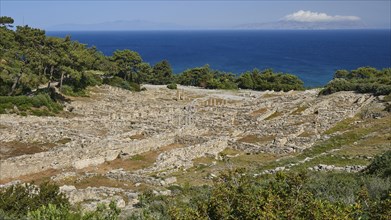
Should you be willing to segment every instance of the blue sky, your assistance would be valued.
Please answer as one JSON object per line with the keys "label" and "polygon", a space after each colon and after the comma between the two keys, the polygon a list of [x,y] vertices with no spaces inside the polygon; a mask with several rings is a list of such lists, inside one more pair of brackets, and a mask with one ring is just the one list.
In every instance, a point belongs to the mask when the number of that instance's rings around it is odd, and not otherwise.
{"label": "blue sky", "polygon": [[[79,1],[64,1],[50,0],[42,1],[0,0],[0,15],[14,17],[16,25],[27,24],[32,27],[47,28],[55,25],[71,23],[78,24],[88,24],[119,20],[140,20],[178,24],[185,27],[206,28],[227,28],[241,24],[252,23],[272,22],[287,18],[294,19],[313,19],[317,20],[322,19],[358,19],[371,28],[391,28],[390,7],[390,0],[378,1],[356,1],[352,0],[346,1],[335,0],[331,1],[316,0],[312,1],[240,1],[209,1],[205,0],[199,1],[190,1],[186,0],[178,1],[104,1],[83,0]],[[303,10],[303,13],[295,13]]]}

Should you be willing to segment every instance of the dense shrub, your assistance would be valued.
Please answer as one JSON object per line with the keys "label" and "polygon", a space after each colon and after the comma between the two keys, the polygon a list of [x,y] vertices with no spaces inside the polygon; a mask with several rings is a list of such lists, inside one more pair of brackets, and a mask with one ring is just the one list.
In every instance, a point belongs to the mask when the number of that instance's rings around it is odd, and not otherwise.
{"label": "dense shrub", "polygon": [[170,83],[172,84],[168,84],[167,87],[169,89],[173,89],[173,90],[177,89],[177,84],[175,83]]}
{"label": "dense shrub", "polygon": [[325,95],[330,94],[341,91],[355,91],[361,93],[372,93],[375,95],[387,95],[391,94],[391,68],[387,68],[382,70],[378,70],[374,68],[370,67],[362,67],[355,70],[350,71],[344,70],[338,70],[334,75],[334,79],[327,84],[320,94]]}
{"label": "dense shrub", "polygon": [[384,111],[389,112],[391,112],[391,104],[390,103],[386,103],[386,105]]}
{"label": "dense shrub", "polygon": [[101,85],[103,82],[102,76],[101,78],[102,73],[99,74],[99,71],[97,74],[97,71],[85,71],[82,76],[81,80],[82,84],[84,87],[91,86]]}
{"label": "dense shrub", "polygon": [[111,78],[107,78],[103,80],[104,83],[112,86],[117,87],[128,90],[133,91],[140,91],[140,85],[136,83],[131,83],[133,82],[126,81],[119,77],[115,76]]}
{"label": "dense shrub", "polygon": [[341,91],[350,91],[354,89],[354,85],[348,81],[344,79],[342,79],[336,78],[329,82],[326,86],[319,94],[326,95]]}
{"label": "dense shrub", "polygon": [[0,219],[31,219],[36,220],[47,219],[60,220],[67,219],[72,220],[70,219],[113,220],[117,220],[121,210],[117,207],[115,203],[111,202],[108,207],[103,204],[98,205],[96,210],[88,212],[83,212],[80,210],[72,210],[69,202],[66,198],[64,194],[59,192],[59,187],[56,185],[48,183],[44,183],[39,186],[31,185],[33,184],[16,185],[0,189]]}
{"label": "dense shrub", "polygon": [[298,90],[303,90],[304,88],[304,84],[298,77],[291,74],[275,73],[270,69],[267,69],[261,72],[256,69],[252,71],[251,76],[253,80],[254,84],[254,88],[253,89],[262,91],[267,90],[283,91]]}
{"label": "dense shrub", "polygon": [[376,177],[359,174],[321,173],[280,173],[259,177],[255,177],[241,170],[223,172],[214,182],[213,186],[193,187],[185,186],[171,188],[173,196],[166,196],[156,195],[150,192],[140,195],[139,210],[133,214],[132,219],[154,218],[161,219],[386,219],[390,216],[391,212],[388,206],[391,204],[390,179],[381,179]]}
{"label": "dense shrub", "polygon": [[0,216],[0,218],[20,218],[27,215],[28,211],[36,210],[42,206],[50,204],[66,207],[69,207],[69,203],[63,194],[59,192],[59,187],[55,185],[48,183],[44,183],[38,187],[31,184],[21,185],[17,185],[4,189],[0,189],[0,208],[4,216]]}
{"label": "dense shrub", "polygon": [[98,220],[117,220],[121,210],[117,208],[115,203],[111,202],[107,208],[105,204],[99,204],[96,210],[88,212],[83,212],[79,210],[75,211],[70,210],[68,206],[60,205],[54,205],[52,204],[44,205],[37,209],[33,211],[28,212],[28,218],[34,220],[50,219],[57,220]]}
{"label": "dense shrub", "polygon": [[391,150],[390,150],[379,156],[376,156],[375,158],[369,166],[367,167],[365,171],[367,174],[374,175],[385,178],[387,177],[391,178]]}
{"label": "dense shrub", "polygon": [[0,115],[8,112],[23,113],[33,113],[45,115],[55,114],[62,110],[62,105],[51,99],[51,97],[47,94],[39,94],[35,96],[0,96]]}
{"label": "dense shrub", "polygon": [[86,90],[82,89],[77,89],[72,86],[68,85],[63,85],[60,91],[61,91],[62,94],[69,96],[79,97],[82,96],[87,96],[87,94]]}
{"label": "dense shrub", "polygon": [[133,91],[137,91],[137,92],[141,91],[140,84],[133,82],[129,82],[130,89],[128,90]]}
{"label": "dense shrub", "polygon": [[197,86],[210,89],[239,89],[237,88],[258,90],[262,91],[267,90],[285,91],[296,90],[304,90],[303,82],[296,76],[290,74],[276,73],[269,69],[262,71],[255,69],[251,72],[246,72],[238,76],[238,77],[233,74],[212,70],[207,66],[197,68],[189,69],[183,72],[177,76],[177,82],[182,85]]}

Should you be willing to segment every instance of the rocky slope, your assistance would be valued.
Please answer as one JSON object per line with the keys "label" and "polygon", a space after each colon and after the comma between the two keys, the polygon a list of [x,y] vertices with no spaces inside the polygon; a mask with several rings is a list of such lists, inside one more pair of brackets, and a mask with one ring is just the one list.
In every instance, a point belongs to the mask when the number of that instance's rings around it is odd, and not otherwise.
{"label": "rocky slope", "polygon": [[[115,199],[121,208],[131,208],[137,201],[137,192],[147,188],[154,188],[156,193],[170,193],[164,187],[176,183],[178,178],[182,178],[180,173],[185,173],[201,164],[211,166],[225,159],[227,149],[252,159],[252,164],[257,163],[263,155],[274,155],[271,160],[299,153],[314,146],[317,142],[328,139],[330,135],[325,133],[339,122],[353,117],[371,105],[380,105],[378,99],[368,94],[356,94],[352,92],[341,92],[327,96],[318,96],[318,90],[282,92],[259,92],[243,90],[231,91],[207,90],[189,87],[181,87],[177,90],[169,90],[162,86],[145,85],[148,90],[136,93],[108,86],[93,87],[88,98],[74,98],[66,106],[66,112],[56,117],[43,117],[11,115],[0,115],[0,183],[24,182],[33,180],[40,181],[49,179],[63,185],[62,189],[74,203],[89,201],[86,206],[89,207],[100,201]],[[313,167],[314,171],[336,169],[342,171],[361,169],[361,167],[336,166],[332,167],[320,164]],[[209,164],[199,162],[203,160],[213,161]]]}

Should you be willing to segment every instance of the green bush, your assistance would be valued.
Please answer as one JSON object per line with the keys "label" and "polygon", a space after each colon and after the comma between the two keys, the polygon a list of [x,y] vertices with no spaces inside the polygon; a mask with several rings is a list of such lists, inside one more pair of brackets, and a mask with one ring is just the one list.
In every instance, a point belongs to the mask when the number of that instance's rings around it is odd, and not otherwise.
{"label": "green bush", "polygon": [[28,211],[36,210],[42,206],[45,205],[51,204],[65,207],[69,207],[69,203],[64,194],[59,192],[59,187],[55,185],[48,183],[44,183],[38,187],[31,184],[19,185],[12,186],[5,189],[0,189],[0,209],[5,216],[2,217],[16,218],[20,218],[27,215]]}
{"label": "green bush", "polygon": [[389,177],[387,178],[391,178],[391,150],[388,150],[383,154],[379,156],[376,156],[370,165],[365,169],[365,173],[367,174],[374,175],[384,178]]}
{"label": "green bush", "polygon": [[[389,112],[391,112],[391,104],[390,103],[386,103],[386,105],[384,111]],[[0,111],[1,111],[1,110],[0,109]]]}
{"label": "green bush", "polygon": [[101,74],[96,74],[92,71],[85,71],[82,75],[81,82],[82,80],[82,84],[86,87],[89,86],[93,86],[100,85],[104,82],[103,81],[100,75]]}
{"label": "green bush", "polygon": [[[38,112],[42,112],[36,114],[45,115],[52,115],[58,113],[63,109],[62,105],[51,99],[48,94],[39,94],[35,96],[0,96],[0,113],[4,114],[8,111],[11,112],[20,113],[18,114],[25,113],[23,114]],[[18,110],[20,112],[14,111],[14,105]]]}
{"label": "green bush", "polygon": [[265,90],[287,91],[294,90],[304,90],[304,83],[298,77],[291,74],[275,73],[270,69],[267,69],[262,72],[256,69],[251,72],[246,72],[238,76],[238,77],[233,74],[214,70],[211,70],[208,65],[205,66],[186,70],[177,76],[177,83],[184,85],[197,86],[210,89],[236,89],[240,88],[245,89],[251,89],[264,91]]}
{"label": "green bush", "polygon": [[57,220],[80,219],[81,217],[80,215],[74,214],[70,212],[69,208],[62,206],[58,206],[51,204],[47,204],[49,205],[44,205],[35,210],[28,212],[28,218],[32,220],[50,219]]}
{"label": "green bush", "polygon": [[132,82],[125,81],[125,80],[119,77],[115,76],[111,78],[107,78],[102,82],[104,83],[112,86],[117,87],[128,90],[133,91],[140,91],[140,85],[136,83]]}
{"label": "green bush", "polygon": [[382,70],[378,70],[374,68],[370,67],[362,67],[355,70],[350,71],[344,70],[338,70],[334,75],[334,79],[328,83],[325,87],[320,93],[322,95],[326,95],[341,91],[355,91],[361,93],[372,93],[375,95],[387,95],[391,94],[391,68],[387,68]]}
{"label": "green bush", "polygon": [[353,173],[349,174],[331,173],[280,173],[258,177],[257,178],[241,169],[223,173],[215,179],[212,187],[205,186],[199,187],[195,186],[171,187],[172,196],[162,196],[156,195],[151,192],[146,192],[140,195],[138,209],[130,219],[262,219],[386,219],[390,216],[391,212],[388,206],[391,205],[390,180]]}
{"label": "green bush", "polygon": [[323,90],[321,90],[320,94],[322,95],[326,95],[341,91],[350,91],[354,89],[354,85],[353,85],[348,81],[344,79],[340,79],[338,78],[329,82]]}
{"label": "green bush", "polygon": [[132,91],[136,91],[137,92],[141,91],[140,84],[133,82],[129,82],[130,90]]}
{"label": "green bush", "polygon": [[28,218],[34,220],[50,219],[51,220],[117,220],[121,211],[116,205],[113,201],[109,204],[109,207],[103,204],[99,204],[95,211],[83,212],[80,210],[72,211],[68,206],[48,204],[49,205],[44,205],[37,209],[32,211],[28,212]]}
{"label": "green bush", "polygon": [[172,89],[173,90],[177,89],[177,84],[175,83],[170,83],[172,84],[168,84],[167,87],[168,89]]}
{"label": "green bush", "polygon": [[59,192],[59,187],[56,185],[48,183],[44,183],[39,186],[35,186],[31,184],[16,185],[0,189],[0,219],[28,219],[39,220],[43,219],[62,220],[77,220],[81,219],[102,220],[117,220],[121,211],[113,201],[107,206],[103,204],[99,204],[95,211],[83,212],[79,210],[72,211],[69,201],[66,198],[64,194]]}
{"label": "green bush", "polygon": [[358,177],[354,174],[338,173],[331,173],[315,172],[310,175],[307,183],[305,187],[317,198],[321,199],[325,199],[332,202],[342,202],[346,204],[353,204],[356,200],[356,192],[360,190],[362,183]]}

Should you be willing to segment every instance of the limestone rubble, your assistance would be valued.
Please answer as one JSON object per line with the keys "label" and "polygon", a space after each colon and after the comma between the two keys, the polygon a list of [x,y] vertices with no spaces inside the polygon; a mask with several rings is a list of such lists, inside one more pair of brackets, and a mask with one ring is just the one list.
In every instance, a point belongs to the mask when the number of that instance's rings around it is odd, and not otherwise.
{"label": "limestone rubble", "polygon": [[[12,143],[39,144],[55,143],[54,145],[29,154],[12,156],[12,148],[1,148],[0,181],[14,180],[24,175],[28,175],[52,169],[59,171],[72,169],[77,170],[94,166],[120,158],[126,158],[146,152],[156,150],[174,143],[180,143],[182,147],[170,149],[160,153],[153,165],[133,172],[118,170],[110,171],[104,175],[110,178],[127,180],[135,182],[146,182],[157,185],[172,184],[175,180],[162,177],[150,177],[151,174],[167,173],[191,167],[193,159],[205,156],[217,157],[227,147],[251,153],[269,152],[283,154],[299,151],[310,147],[318,140],[325,137],[323,133],[341,120],[355,115],[364,107],[375,101],[373,96],[366,94],[356,94],[352,92],[341,92],[327,96],[318,96],[319,90],[315,89],[303,91],[278,92],[270,91],[260,92],[244,90],[234,91],[209,90],[179,86],[178,90],[170,90],[162,86],[145,85],[146,91],[135,93],[105,85],[93,88],[89,98],[76,98],[64,107],[69,114],[56,117],[45,117],[10,115],[0,115],[0,145],[8,146]],[[77,194],[72,186],[62,188],[72,197]],[[83,192],[90,195],[91,189]]]}

